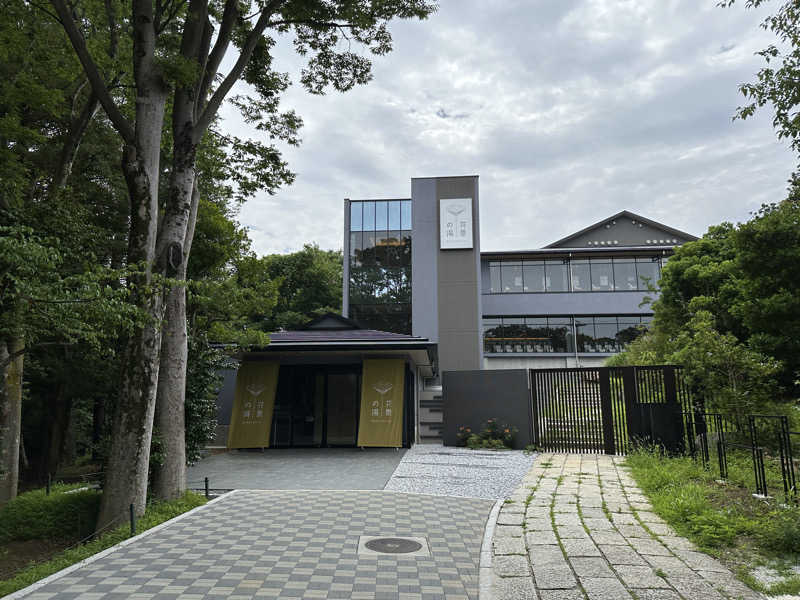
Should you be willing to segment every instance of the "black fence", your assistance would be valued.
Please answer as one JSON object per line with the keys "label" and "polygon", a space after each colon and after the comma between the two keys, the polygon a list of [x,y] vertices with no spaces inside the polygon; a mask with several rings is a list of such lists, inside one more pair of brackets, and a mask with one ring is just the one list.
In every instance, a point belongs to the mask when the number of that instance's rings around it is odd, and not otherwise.
{"label": "black fence", "polygon": [[683,413],[686,451],[694,458],[702,461],[705,467],[717,469],[721,479],[728,479],[730,474],[729,464],[732,453],[749,456],[753,472],[753,487],[756,494],[763,496],[782,491],[786,502],[797,502],[800,497],[797,486],[798,474],[797,456],[793,447],[793,436],[800,436],[800,432],[791,431],[788,417],[780,415],[751,414],[739,417],[696,410]]}
{"label": "black fence", "polygon": [[634,444],[657,444],[675,452],[682,451],[684,431],[681,413],[692,409],[691,397],[680,367],[665,365],[641,367],[549,369],[531,370],[531,399],[534,430],[534,443],[544,450],[564,452],[626,454]]}

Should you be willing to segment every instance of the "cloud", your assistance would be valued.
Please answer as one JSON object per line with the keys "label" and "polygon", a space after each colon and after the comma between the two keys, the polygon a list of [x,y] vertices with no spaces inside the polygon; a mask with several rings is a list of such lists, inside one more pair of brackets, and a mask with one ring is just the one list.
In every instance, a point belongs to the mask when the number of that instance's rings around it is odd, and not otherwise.
{"label": "cloud", "polygon": [[[407,198],[411,177],[480,174],[482,247],[486,249],[537,248],[625,208],[696,234],[723,220],[743,220],[762,203],[781,199],[796,159],[773,135],[769,110],[745,122],[730,120],[741,100],[737,85],[751,79],[762,63],[753,53],[774,41],[758,25],[766,12],[716,8],[713,3],[694,0],[457,0],[442,0],[441,10],[426,21],[393,23],[394,52],[375,59],[372,82],[348,93],[310,96],[297,84],[287,92],[283,106],[296,109],[305,121],[300,148],[283,148],[287,160],[298,175],[295,184],[272,195],[260,194],[239,212],[259,253],[290,251],[312,241],[329,249],[343,246],[343,198]],[[292,51],[290,38],[283,35],[276,47],[276,63],[296,79],[303,62]],[[222,126],[247,137],[255,135],[230,108],[224,109]]]}

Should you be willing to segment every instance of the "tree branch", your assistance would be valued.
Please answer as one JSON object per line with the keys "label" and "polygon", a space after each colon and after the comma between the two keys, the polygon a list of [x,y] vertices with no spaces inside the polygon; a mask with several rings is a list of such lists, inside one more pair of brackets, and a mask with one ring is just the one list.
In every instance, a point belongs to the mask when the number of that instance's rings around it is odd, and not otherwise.
{"label": "tree branch", "polygon": [[208,58],[201,85],[198,91],[198,96],[204,100],[210,89],[211,85],[230,42],[232,31],[239,13],[238,8],[238,2],[235,0],[227,0],[225,4],[219,32],[213,48]]}
{"label": "tree branch", "polygon": [[100,73],[87,48],[83,37],[79,31],[64,0],[50,0],[69,39],[80,61],[92,87],[93,91],[112,123],[127,144],[133,144],[135,137],[135,133],[133,127],[123,115],[111,96]]}
{"label": "tree branch", "polygon": [[241,76],[246,66],[250,60],[260,37],[269,25],[271,16],[285,0],[271,0],[265,7],[253,30],[249,33],[241,50],[240,55],[234,66],[214,93],[208,102],[197,121],[194,131],[195,142],[197,142],[214,119],[222,102],[234,84]]}

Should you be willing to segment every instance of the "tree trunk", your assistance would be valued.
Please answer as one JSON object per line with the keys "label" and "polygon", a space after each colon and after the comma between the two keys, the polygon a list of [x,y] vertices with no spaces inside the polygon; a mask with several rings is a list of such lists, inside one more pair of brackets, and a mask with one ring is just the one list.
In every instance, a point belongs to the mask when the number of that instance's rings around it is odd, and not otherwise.
{"label": "tree trunk", "polygon": [[60,381],[57,385],[55,397],[47,418],[48,422],[48,436],[46,452],[42,461],[41,477],[45,480],[50,475],[55,475],[62,460],[66,435],[69,426],[72,406],[72,398],[67,393],[67,387],[65,381]]}
{"label": "tree trunk", "polygon": [[[186,488],[185,411],[186,380],[188,349],[186,310],[186,291],[184,285],[176,285],[171,289],[167,298],[156,408],[156,427],[162,439],[163,464],[156,468],[154,480],[154,496],[167,500],[176,498],[183,494]],[[186,278],[187,264],[193,238],[198,210],[199,195],[195,178],[191,195],[191,204],[183,247],[184,258],[175,277],[183,282]]]}
{"label": "tree trunk", "polygon": [[14,337],[0,341],[0,364],[8,364],[0,369],[0,417],[0,506],[16,497],[18,488],[19,472],[22,390],[23,354],[25,343],[23,337]]}
{"label": "tree trunk", "polygon": [[148,317],[148,321],[136,329],[127,341],[118,398],[112,422],[111,443],[106,464],[106,474],[97,525],[97,531],[126,519],[129,505],[133,503],[136,514],[143,515],[146,503],[149,462],[159,365],[163,304],[162,293],[147,290],[152,284],[152,268],[156,260],[155,246],[158,221],[158,191],[160,146],[166,98],[166,92],[160,84],[154,83],[146,89],[139,87],[136,108],[136,144],[124,147],[123,168],[131,203],[131,225],[129,247],[129,264],[144,266],[143,272],[131,278],[132,300]]}

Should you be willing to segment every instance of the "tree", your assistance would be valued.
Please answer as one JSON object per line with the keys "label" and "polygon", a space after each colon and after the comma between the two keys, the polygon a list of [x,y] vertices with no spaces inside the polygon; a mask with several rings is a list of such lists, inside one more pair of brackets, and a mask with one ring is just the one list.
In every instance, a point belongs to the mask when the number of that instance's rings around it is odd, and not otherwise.
{"label": "tree", "polygon": [[[291,137],[294,117],[277,113],[278,99],[289,79],[273,70],[270,51],[276,34],[294,32],[296,51],[310,56],[300,81],[311,93],[322,93],[329,85],[342,92],[370,80],[371,60],[339,44],[340,40],[365,45],[374,55],[386,54],[392,47],[386,23],[393,18],[425,18],[435,7],[425,0],[271,0],[258,5],[249,15],[237,0],[227,0],[221,4],[200,0],[184,3],[132,0],[129,15],[120,15],[113,0],[106,1],[104,14],[89,0],[70,7],[65,0],[50,0],[105,113],[122,138],[124,149],[122,169],[128,186],[131,205],[130,262],[144,265],[142,275],[131,282],[135,304],[152,317],[149,323],[137,329],[130,338],[117,406],[106,480],[97,527],[101,527],[121,517],[131,500],[141,515],[146,499],[147,469],[161,353],[161,322],[170,300],[149,290],[160,277],[180,277],[189,253],[193,213],[198,212],[195,175],[197,148],[235,82],[242,78],[253,86],[259,96],[239,102],[249,119],[273,137]],[[97,29],[107,28],[110,39],[124,33],[132,42],[132,63],[121,70],[133,73],[133,106],[125,106],[126,97],[114,97],[96,55],[87,45],[80,27],[88,21]],[[159,224],[158,203],[160,144],[166,104],[171,93],[172,117],[172,165],[163,219]],[[166,402],[181,402],[185,379],[176,373]],[[229,72],[217,80],[223,57],[233,45],[239,54]],[[178,291],[172,321],[179,319],[183,290]],[[174,351],[185,356],[185,335],[179,335]],[[167,358],[180,371],[182,356]],[[87,8],[80,21],[75,20],[80,8]]]}

